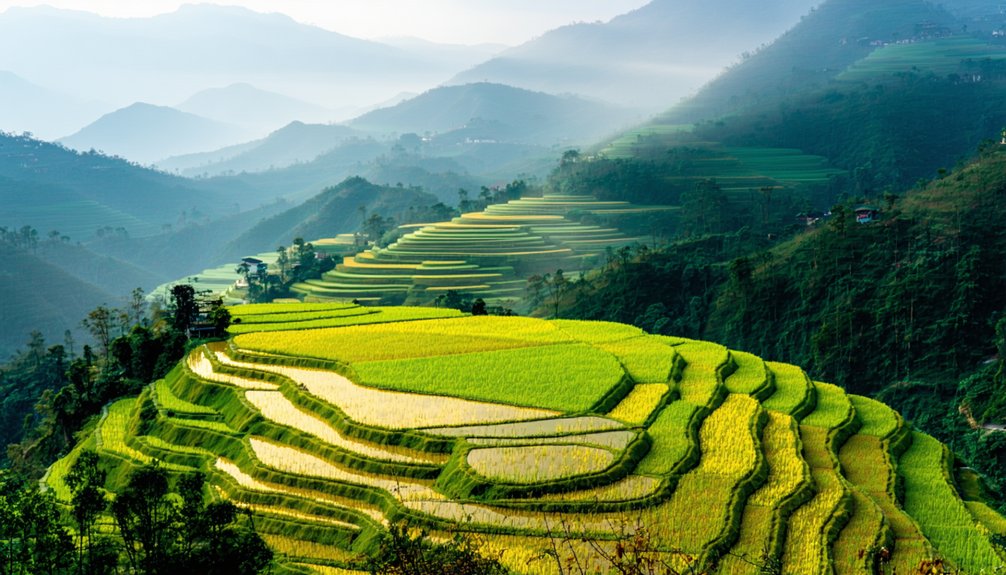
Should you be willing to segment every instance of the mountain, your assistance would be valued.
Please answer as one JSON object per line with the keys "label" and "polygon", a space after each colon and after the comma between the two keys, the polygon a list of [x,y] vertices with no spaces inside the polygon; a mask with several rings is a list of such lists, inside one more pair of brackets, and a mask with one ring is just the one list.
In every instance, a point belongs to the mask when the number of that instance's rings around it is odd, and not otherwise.
{"label": "mountain", "polygon": [[80,321],[95,307],[104,303],[114,306],[120,302],[118,296],[90,284],[29,252],[0,246],[0,314],[4,322],[4,329],[0,331],[0,357],[5,358],[28,340],[29,333],[38,329],[50,342],[62,341],[65,330],[79,333]]}
{"label": "mountain", "polygon": [[488,81],[557,94],[573,93],[652,111],[662,111],[712,78],[724,67],[736,61],[740,55],[776,38],[794,24],[818,2],[814,0],[770,0],[762,2],[738,2],[731,0],[655,0],[645,6],[605,23],[582,23],[559,28],[517,47],[505,51],[488,61],[456,75],[449,83],[454,84]]}
{"label": "mountain", "polygon": [[784,35],[704,86],[694,97],[672,109],[663,120],[669,123],[691,123],[763,104],[770,105],[792,95],[824,86],[852,64],[889,42],[920,40],[926,38],[928,27],[958,30],[961,24],[941,6],[922,0],[890,0],[880,3],[867,0],[827,0]]}
{"label": "mountain", "polygon": [[378,213],[385,217],[396,217],[414,206],[428,206],[438,202],[434,196],[413,189],[374,185],[356,176],[323,191],[302,204],[262,221],[228,244],[222,252],[225,257],[235,261],[246,255],[271,250],[280,245],[288,245],[297,237],[308,239],[332,237],[340,233],[348,233],[359,228],[361,221],[360,209],[364,209],[368,213]]}
{"label": "mountain", "polygon": [[424,60],[442,62],[458,70],[464,70],[482,63],[507,49],[506,45],[489,43],[472,45],[450,44],[437,43],[414,37],[386,37],[378,39],[379,42],[419,56]]}
{"label": "mountain", "polygon": [[244,83],[336,110],[344,106],[364,106],[404,91],[422,91],[459,71],[449,59],[427,59],[403,49],[372,41],[361,40],[300,23],[280,14],[264,14],[236,7],[203,4],[183,6],[173,13],[147,18],[103,18],[92,14],[44,7],[10,8],[0,15],[0,70],[7,70],[53,89],[107,102],[118,108],[139,101],[169,106],[209,87]]}
{"label": "mountain", "polygon": [[75,97],[38,86],[13,73],[0,70],[0,131],[12,133],[32,132],[35,136],[47,139],[55,138],[78,129],[93,119],[100,111],[101,105],[94,102],[85,102]]}
{"label": "mountain", "polygon": [[403,134],[407,133],[435,135],[457,141],[485,140],[541,144],[580,143],[605,134],[635,116],[622,109],[572,96],[557,96],[496,84],[481,82],[456,86],[439,87],[391,107],[372,111],[348,122],[351,127],[374,132]]}
{"label": "mountain", "polygon": [[354,137],[360,137],[361,133],[347,126],[332,124],[307,124],[295,121],[259,140],[228,147],[216,151],[173,157],[156,163],[159,168],[187,176],[218,175],[228,173],[255,172],[283,168],[296,163],[309,162]]}
{"label": "mountain", "polygon": [[165,227],[200,218],[213,218],[232,213],[238,200],[248,208],[259,204],[253,188],[235,183],[188,180],[137,166],[121,159],[88,152],[79,153],[59,145],[40,141],[29,137],[0,134],[0,202],[4,206],[0,225],[18,228],[25,225],[33,226],[44,234],[54,230],[76,241],[88,240],[99,231],[134,237],[156,235]]}
{"label": "mountain", "polygon": [[167,107],[141,103],[137,103],[103,116],[74,134],[60,140],[64,145],[83,151],[94,149],[142,164],[152,164],[157,160],[182,154],[216,149],[248,139],[249,134],[239,127],[218,122]]}
{"label": "mountain", "polygon": [[309,123],[322,123],[339,119],[339,112],[278,93],[259,89],[247,83],[237,83],[226,87],[203,90],[174,107],[178,110],[223,123],[241,127],[250,133],[267,134],[294,121]]}

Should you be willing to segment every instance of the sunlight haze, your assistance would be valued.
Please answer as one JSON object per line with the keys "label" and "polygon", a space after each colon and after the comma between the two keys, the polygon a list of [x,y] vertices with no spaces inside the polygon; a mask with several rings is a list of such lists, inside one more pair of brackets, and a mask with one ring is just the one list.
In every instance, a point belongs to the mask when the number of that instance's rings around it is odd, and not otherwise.
{"label": "sunlight haze", "polygon": [[[556,27],[575,22],[605,21],[646,4],[647,0],[553,0],[546,2],[531,0],[423,0],[339,0],[333,1],[307,0],[237,0],[211,2],[211,4],[241,6],[259,12],[281,12],[296,20],[355,37],[372,38],[409,36],[437,42],[465,44],[490,43],[517,45]],[[12,7],[47,5],[62,9],[85,11],[112,17],[146,17],[173,12],[182,5],[193,3],[174,0],[88,0],[2,0],[0,4],[0,12]]]}

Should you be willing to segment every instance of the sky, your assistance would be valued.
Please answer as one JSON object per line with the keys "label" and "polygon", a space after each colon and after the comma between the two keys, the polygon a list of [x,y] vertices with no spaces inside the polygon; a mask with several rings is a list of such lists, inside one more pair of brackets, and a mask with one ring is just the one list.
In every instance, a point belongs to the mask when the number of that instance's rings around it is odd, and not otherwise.
{"label": "sky", "polygon": [[[468,44],[484,42],[517,45],[556,27],[575,22],[605,21],[646,4],[650,0],[217,0],[205,3],[242,6],[260,12],[282,12],[300,22],[310,24],[355,37],[372,39],[408,36],[439,42]],[[0,0],[0,12],[15,6],[49,5],[59,8],[86,11],[112,17],[145,17],[172,12],[181,5],[196,2],[179,0]]]}

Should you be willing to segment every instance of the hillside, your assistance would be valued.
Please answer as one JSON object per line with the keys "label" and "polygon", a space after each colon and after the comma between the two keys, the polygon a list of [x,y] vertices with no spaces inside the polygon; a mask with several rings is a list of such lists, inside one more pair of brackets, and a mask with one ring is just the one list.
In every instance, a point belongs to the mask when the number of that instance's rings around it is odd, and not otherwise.
{"label": "hillside", "polygon": [[773,105],[795,94],[803,94],[826,85],[847,67],[877,49],[876,43],[894,42],[921,37],[919,25],[931,23],[935,27],[959,28],[954,17],[939,6],[924,0],[893,0],[880,3],[867,0],[826,0],[780,37],[702,87],[694,96],[671,109],[661,121],[668,124],[688,124],[766,105]]}
{"label": "hillside", "polygon": [[661,111],[686,96],[717,75],[723,67],[736,61],[740,55],[776,38],[794,24],[818,2],[809,0],[774,0],[767,2],[735,4],[724,0],[704,1],[656,0],[643,7],[605,23],[579,23],[553,30],[520,46],[504,51],[492,59],[454,77],[451,84],[487,81],[556,94],[570,93],[654,112]]}
{"label": "hillside", "polygon": [[189,177],[212,176],[231,173],[256,172],[283,168],[293,164],[310,162],[322,154],[359,135],[356,131],[343,125],[311,124],[294,121],[259,140],[207,152],[173,157],[157,162],[157,168]]}
{"label": "hillside", "polygon": [[801,369],[706,342],[650,335],[629,326],[607,323],[462,316],[453,310],[290,304],[236,307],[232,343],[195,348],[173,371],[135,397],[115,401],[89,438],[52,468],[45,481],[58,498],[69,501],[66,471],[84,449],[97,450],[112,492],[121,492],[125,472],[158,459],[173,476],[201,470],[218,494],[253,513],[256,528],[283,560],[323,573],[335,566],[360,574],[389,527],[405,521],[441,540],[457,529],[478,536],[477,549],[497,558],[516,573],[556,574],[568,563],[603,572],[638,552],[648,562],[694,572],[754,574],[771,565],[785,573],[914,573],[934,564],[972,574],[1000,568],[1005,519],[971,490],[958,495],[957,480],[974,477],[956,468],[948,447],[908,426],[897,413],[881,403],[811,379]]}
{"label": "hillside", "polygon": [[150,164],[165,158],[188,153],[208,151],[247,140],[251,134],[239,127],[222,123],[171,108],[143,103],[136,103],[103,116],[75,133],[60,140],[62,144],[80,151],[97,150],[107,154],[120,156],[137,163]]}
{"label": "hillside", "polygon": [[216,217],[232,211],[235,200],[256,205],[257,199],[250,187],[226,182],[196,182],[140,167],[123,160],[89,152],[78,153],[59,145],[40,141],[29,137],[0,134],[0,194],[4,207],[2,225],[17,227],[30,224],[44,234],[55,229],[75,241],[89,240],[99,228],[122,229],[132,237],[153,235],[161,232],[164,225],[177,224],[184,214],[195,208],[203,217]]}
{"label": "hillside", "polygon": [[269,250],[281,245],[288,246],[294,238],[312,239],[329,237],[358,229],[361,224],[361,209],[369,214],[378,213],[385,217],[398,217],[410,207],[420,207],[436,204],[436,197],[413,189],[373,185],[360,177],[353,177],[324,190],[300,205],[261,221],[222,248],[222,261],[236,261],[247,255]]}
{"label": "hillside", "polygon": [[624,110],[572,96],[555,96],[498,84],[482,82],[469,84],[436,88],[391,107],[372,111],[350,121],[349,125],[355,128],[377,132],[401,134],[408,133],[437,135],[451,143],[476,140],[544,144],[579,143],[599,137],[633,117]]}
{"label": "hillside", "polygon": [[117,305],[121,295],[127,294],[134,286],[113,292],[107,291],[70,274],[44,259],[29,252],[0,245],[0,314],[3,318],[4,328],[0,333],[0,358],[4,359],[27,342],[32,331],[40,331],[48,342],[62,342],[65,331],[70,330],[80,338],[80,321],[95,307],[102,304]]}
{"label": "hillside", "polygon": [[[712,143],[744,154],[767,148],[790,149],[821,157],[850,175],[846,193],[877,197],[888,191],[897,191],[966,160],[984,140],[997,137],[1006,117],[996,104],[1006,90],[1006,75],[1002,71],[1006,50],[990,31],[966,24],[931,3],[902,0],[881,4],[851,0],[831,0],[822,5],[787,34],[706,86],[698,95],[656,119],[594,148],[606,157],[666,161],[669,148],[673,155],[694,155],[694,148],[705,149]],[[829,202],[809,206],[823,213],[838,195]],[[933,121],[919,122],[919,117],[933,116]]]}

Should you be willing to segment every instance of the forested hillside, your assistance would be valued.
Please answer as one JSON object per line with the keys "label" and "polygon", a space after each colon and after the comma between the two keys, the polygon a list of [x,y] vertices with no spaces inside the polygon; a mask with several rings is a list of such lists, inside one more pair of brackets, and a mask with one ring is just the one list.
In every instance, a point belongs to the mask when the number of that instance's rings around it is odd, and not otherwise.
{"label": "forested hillside", "polygon": [[[905,412],[948,440],[968,422],[955,413],[958,381],[980,370],[985,361],[996,357],[1006,298],[997,281],[1006,273],[1001,255],[1006,247],[997,225],[1006,215],[1006,154],[1001,145],[989,143],[974,161],[921,187],[878,199],[879,220],[858,224],[854,211],[865,199],[852,197],[833,207],[830,216],[782,243],[768,241],[755,227],[728,233],[697,235],[655,250],[645,249],[615,253],[604,269],[569,286],[560,315],[564,317],[628,321],[651,332],[708,338],[773,359],[806,365],[812,376],[833,381],[855,393],[882,394],[895,405],[905,405]],[[1006,412],[986,392],[980,392],[982,422],[1006,422]],[[926,388],[926,395],[912,399],[900,390]],[[989,470],[988,461],[975,460],[970,463]]]}

